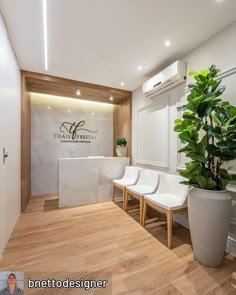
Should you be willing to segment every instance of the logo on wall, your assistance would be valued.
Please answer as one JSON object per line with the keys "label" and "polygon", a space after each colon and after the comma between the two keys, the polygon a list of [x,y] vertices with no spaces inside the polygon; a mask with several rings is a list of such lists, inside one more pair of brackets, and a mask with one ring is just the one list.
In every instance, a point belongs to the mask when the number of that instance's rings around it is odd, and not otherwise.
{"label": "logo on wall", "polygon": [[[61,133],[55,134],[53,134],[54,138],[59,139],[63,142],[78,143],[91,143],[91,141],[96,139],[96,135],[93,135],[99,131],[96,131],[91,130],[82,127],[86,124],[84,120],[81,121],[77,122],[70,123],[72,122],[63,122],[59,128],[60,132]],[[83,133],[87,132],[86,133],[86,134]]]}

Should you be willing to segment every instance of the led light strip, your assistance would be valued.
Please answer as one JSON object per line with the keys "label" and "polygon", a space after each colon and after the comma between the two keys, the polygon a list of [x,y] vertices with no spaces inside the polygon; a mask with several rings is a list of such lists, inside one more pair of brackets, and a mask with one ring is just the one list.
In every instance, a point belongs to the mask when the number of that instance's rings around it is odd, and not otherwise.
{"label": "led light strip", "polygon": [[44,54],[45,62],[44,60],[45,64],[45,71],[48,71],[48,42],[47,25],[47,0],[43,0],[43,25],[44,41]]}

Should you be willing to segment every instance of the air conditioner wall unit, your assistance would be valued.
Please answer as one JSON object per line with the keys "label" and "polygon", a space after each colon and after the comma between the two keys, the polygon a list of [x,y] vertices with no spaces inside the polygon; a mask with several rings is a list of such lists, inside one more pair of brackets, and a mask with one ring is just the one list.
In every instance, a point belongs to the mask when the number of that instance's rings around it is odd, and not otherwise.
{"label": "air conditioner wall unit", "polygon": [[144,83],[142,87],[143,93],[146,97],[153,97],[170,89],[186,81],[186,76],[187,66],[185,62],[181,61],[176,61],[165,69]]}

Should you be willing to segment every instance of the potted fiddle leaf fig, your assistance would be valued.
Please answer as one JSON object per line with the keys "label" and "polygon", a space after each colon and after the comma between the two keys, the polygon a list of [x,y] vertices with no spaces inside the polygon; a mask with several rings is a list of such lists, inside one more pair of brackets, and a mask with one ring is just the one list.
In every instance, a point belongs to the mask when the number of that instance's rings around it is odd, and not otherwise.
{"label": "potted fiddle leaf fig", "polygon": [[194,77],[194,83],[188,85],[190,92],[187,98],[187,103],[184,107],[184,111],[181,119],[175,120],[175,131],[179,133],[179,137],[184,147],[177,152],[183,153],[191,160],[186,163],[185,169],[179,173],[187,179],[184,183],[191,186],[188,199],[189,223],[194,255],[198,261],[208,266],[217,267],[222,263],[225,251],[229,228],[232,206],[232,202],[230,194],[226,191],[226,186],[232,177],[223,163],[236,159],[236,108],[227,101],[222,100],[221,96],[225,90],[225,87],[221,85],[221,80],[217,78],[219,71],[215,66],[211,66],[209,69],[198,72],[190,71],[189,75]]}
{"label": "potted fiddle leaf fig", "polygon": [[116,148],[116,152],[119,158],[120,157],[126,157],[127,153],[127,149],[126,144],[127,146],[127,142],[126,138],[117,138],[116,141],[117,146]]}

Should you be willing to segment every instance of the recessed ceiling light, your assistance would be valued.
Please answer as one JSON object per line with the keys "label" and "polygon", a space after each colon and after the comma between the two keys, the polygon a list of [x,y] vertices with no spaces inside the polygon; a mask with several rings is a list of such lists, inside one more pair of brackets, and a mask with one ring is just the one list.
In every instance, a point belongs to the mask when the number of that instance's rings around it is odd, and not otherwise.
{"label": "recessed ceiling light", "polygon": [[167,46],[167,47],[171,45],[171,43],[168,39],[166,42],[165,40],[165,46]]}
{"label": "recessed ceiling light", "polygon": [[46,71],[48,71],[48,41],[47,24],[47,0],[43,0],[43,28],[44,44],[44,60],[45,66],[44,64],[45,70]]}
{"label": "recessed ceiling light", "polygon": [[71,113],[71,110],[69,109],[66,111],[69,113]]}
{"label": "recessed ceiling light", "polygon": [[94,114],[96,113],[91,113],[92,116],[96,115]]}
{"label": "recessed ceiling light", "polygon": [[223,2],[223,0],[216,0],[216,2],[221,3],[219,2]]}
{"label": "recessed ceiling light", "polygon": [[113,95],[110,95],[109,100],[112,101],[113,101],[114,98]]}
{"label": "recessed ceiling light", "polygon": [[51,109],[48,105],[47,109],[50,110]]}
{"label": "recessed ceiling light", "polygon": [[140,64],[138,67],[139,72],[140,71],[142,70],[142,66]]}
{"label": "recessed ceiling light", "polygon": [[123,82],[120,83],[122,87],[123,86],[126,84]]}
{"label": "recessed ceiling light", "polygon": [[81,94],[81,93],[80,89],[77,89],[76,91],[76,95],[80,96]]}

